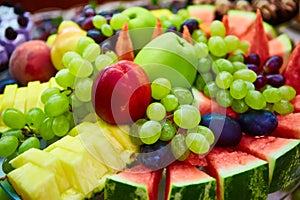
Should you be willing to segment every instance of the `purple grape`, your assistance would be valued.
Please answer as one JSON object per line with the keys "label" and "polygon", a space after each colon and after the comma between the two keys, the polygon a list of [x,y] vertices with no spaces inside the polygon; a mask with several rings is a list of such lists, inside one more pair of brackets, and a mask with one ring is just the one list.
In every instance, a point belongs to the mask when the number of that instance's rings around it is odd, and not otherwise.
{"label": "purple grape", "polygon": [[174,33],[178,32],[176,26],[171,25],[171,26],[168,27],[167,32],[176,32]]}
{"label": "purple grape", "polygon": [[84,9],[83,13],[84,11],[84,16],[87,17],[92,17],[96,15],[95,9],[91,8],[86,8],[88,9]]}
{"label": "purple grape", "polygon": [[8,40],[12,40],[16,39],[18,34],[12,27],[7,27],[9,28],[6,28],[5,32],[5,36]]}
{"label": "purple grape", "polygon": [[262,74],[258,74],[256,79],[254,83],[256,90],[258,90],[262,88],[267,84],[267,80],[266,76]]}
{"label": "purple grape", "polygon": [[90,30],[95,28],[93,24],[93,20],[92,22],[93,18],[93,16],[86,18],[81,24],[81,28],[85,30]]}
{"label": "purple grape", "polygon": [[245,59],[245,64],[255,64],[256,66],[260,66],[260,58],[258,54],[254,53],[250,53]]}
{"label": "purple grape", "polygon": [[278,74],[279,72],[279,70],[283,63],[283,60],[281,56],[272,56],[268,58],[265,63],[263,67],[263,69],[264,73],[269,74]]}
{"label": "purple grape", "polygon": [[95,29],[90,29],[92,30],[88,30],[87,35],[88,36],[95,40],[95,42],[99,44],[105,40],[106,39],[108,38],[102,34],[99,30]]}
{"label": "purple grape", "polygon": [[180,30],[181,34],[183,31],[183,27],[186,25],[191,35],[193,32],[193,31],[199,29],[199,24],[198,20],[194,19],[189,19],[185,20],[181,25]]}
{"label": "purple grape", "polygon": [[246,64],[248,68],[249,69],[255,72],[255,73],[259,73],[259,67],[257,65],[253,64]]}
{"label": "purple grape", "polygon": [[267,76],[266,74],[267,84],[269,84],[274,87],[279,87],[285,84],[286,79],[280,74],[268,74]]}

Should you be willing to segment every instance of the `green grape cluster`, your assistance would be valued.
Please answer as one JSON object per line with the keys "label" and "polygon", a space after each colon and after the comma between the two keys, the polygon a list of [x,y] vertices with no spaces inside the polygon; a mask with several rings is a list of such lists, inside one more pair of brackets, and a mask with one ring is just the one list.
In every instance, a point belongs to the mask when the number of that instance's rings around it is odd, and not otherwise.
{"label": "green grape cluster", "polygon": [[201,117],[199,109],[193,105],[194,99],[192,92],[189,89],[180,87],[172,87],[170,81],[165,78],[157,78],[151,83],[152,101],[147,108],[145,117],[136,121],[131,127],[130,134],[133,142],[138,145],[146,144],[147,145],[151,145],[157,142],[162,141],[170,142],[173,155],[179,160],[183,160],[188,156],[190,151],[199,154],[204,154],[208,152],[215,139],[212,131],[204,126],[200,126]]}
{"label": "green grape cluster", "polygon": [[67,95],[67,100],[70,105],[72,111],[77,111],[72,115],[76,116],[76,121],[83,119],[87,115],[94,111],[91,102],[93,81],[98,72],[105,67],[110,65],[117,61],[117,57],[115,53],[111,51],[104,53],[101,52],[101,48],[91,37],[85,36],[79,39],[77,46],[76,51],[69,51],[64,54],[62,58],[62,62],[65,68],[57,72],[55,79],[58,85],[66,91]]}

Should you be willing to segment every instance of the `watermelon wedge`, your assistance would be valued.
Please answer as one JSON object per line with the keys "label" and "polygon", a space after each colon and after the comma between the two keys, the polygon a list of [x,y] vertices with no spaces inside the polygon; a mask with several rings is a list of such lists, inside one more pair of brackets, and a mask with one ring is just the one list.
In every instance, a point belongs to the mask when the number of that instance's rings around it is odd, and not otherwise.
{"label": "watermelon wedge", "polygon": [[296,95],[292,101],[290,102],[293,104],[294,108],[294,112],[300,112],[300,95]]}
{"label": "watermelon wedge", "polygon": [[216,199],[216,180],[202,171],[198,169],[194,166],[181,162],[175,162],[167,167],[166,176],[166,191],[165,200],[171,200],[184,199],[193,200],[206,199],[212,200]]}
{"label": "watermelon wedge", "polygon": [[277,117],[278,121],[278,125],[274,132],[271,134],[274,136],[279,137],[296,139],[300,139],[300,113],[292,113],[290,114],[282,115],[278,115]]}
{"label": "watermelon wedge", "polygon": [[205,4],[207,5],[201,4],[203,5],[198,4],[196,5],[189,5],[187,8],[188,11],[191,18],[193,18],[200,19],[202,23],[206,23],[204,24],[210,23],[215,19],[216,9],[217,8],[213,5]]}
{"label": "watermelon wedge", "polygon": [[134,199],[147,200],[157,200],[158,198],[159,183],[162,176],[162,170],[152,171],[148,169],[143,166],[139,165],[121,172],[117,174],[111,176],[106,179],[104,190],[104,199],[115,200],[130,200]]}
{"label": "watermelon wedge", "polygon": [[237,150],[233,148],[221,148],[215,147],[207,156],[207,160],[209,165],[208,170],[209,174],[213,177],[217,179],[217,200],[234,199],[266,199],[268,194],[268,163],[265,161],[255,157],[253,155]]}
{"label": "watermelon wedge", "polygon": [[256,138],[249,136],[244,135],[238,147],[239,149],[255,156],[268,162],[269,164],[269,181],[270,185],[269,189],[269,193],[272,193],[276,191],[281,190],[289,186],[294,183],[298,180],[299,182],[300,174],[300,140],[280,138],[271,136]]}

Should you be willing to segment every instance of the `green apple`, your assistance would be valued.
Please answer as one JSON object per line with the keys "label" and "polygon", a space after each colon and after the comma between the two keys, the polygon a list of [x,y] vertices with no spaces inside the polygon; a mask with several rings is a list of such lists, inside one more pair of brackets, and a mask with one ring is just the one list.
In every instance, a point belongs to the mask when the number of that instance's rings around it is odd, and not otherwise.
{"label": "green apple", "polygon": [[142,7],[136,6],[135,7],[131,7],[124,10],[122,13],[128,16],[129,18],[128,26],[133,44],[134,48],[137,49],[141,49],[147,43],[151,40],[151,38],[154,28],[156,24],[156,18],[154,14],[148,10]]}
{"label": "green apple", "polygon": [[181,87],[190,88],[193,84],[195,80],[197,73],[198,58],[197,57],[195,47],[184,39],[180,37],[176,34],[172,32],[168,32],[161,35],[154,39],[150,42],[143,48],[139,52],[136,56],[134,62],[140,65],[146,72],[151,82],[155,79],[161,77],[167,78],[171,83],[173,87]]}

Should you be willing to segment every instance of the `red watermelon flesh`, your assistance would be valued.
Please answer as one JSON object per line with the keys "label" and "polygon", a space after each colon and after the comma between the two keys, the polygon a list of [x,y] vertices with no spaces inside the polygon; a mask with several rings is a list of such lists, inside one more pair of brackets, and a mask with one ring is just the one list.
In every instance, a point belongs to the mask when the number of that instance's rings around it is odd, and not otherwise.
{"label": "red watermelon flesh", "polygon": [[190,152],[189,156],[182,162],[195,166],[207,167],[208,165],[206,158],[201,155],[193,153],[194,152]]}
{"label": "red watermelon flesh", "polygon": [[132,168],[128,169],[125,170],[116,175],[127,180],[136,183],[144,185],[146,185],[148,190],[149,200],[157,200],[158,197],[159,183],[161,179],[162,175],[162,170],[151,171],[151,170],[147,168],[142,165],[139,165]]}
{"label": "red watermelon flesh", "polygon": [[293,104],[294,108],[294,112],[300,112],[300,93],[298,96],[297,94],[291,102]]}
{"label": "red watermelon flesh", "polygon": [[191,18],[201,19],[201,23],[209,24],[215,19],[216,7],[213,5],[203,5],[197,4],[199,5],[191,5],[187,7],[187,9]]}
{"label": "red watermelon flesh", "polygon": [[300,42],[298,42],[298,43],[292,52],[287,62],[285,70],[283,73],[283,74],[286,79],[286,84],[292,86],[296,90],[297,94],[300,94]]}
{"label": "red watermelon flesh", "polygon": [[[229,10],[228,13],[228,23],[231,34],[235,35],[238,37],[240,37],[245,34],[245,32],[249,30],[249,27],[251,27],[255,19],[255,15],[251,12],[247,12],[239,10]],[[242,26],[241,24],[242,22]]]}
{"label": "red watermelon flesh", "polygon": [[278,121],[278,125],[274,132],[271,134],[274,136],[286,138],[299,139],[300,139],[300,113],[289,113],[291,114],[282,115],[278,115],[277,117]]}

